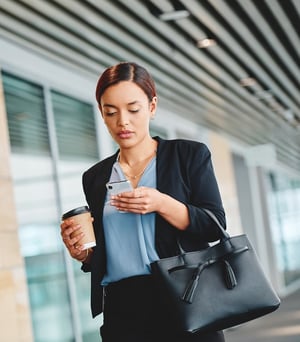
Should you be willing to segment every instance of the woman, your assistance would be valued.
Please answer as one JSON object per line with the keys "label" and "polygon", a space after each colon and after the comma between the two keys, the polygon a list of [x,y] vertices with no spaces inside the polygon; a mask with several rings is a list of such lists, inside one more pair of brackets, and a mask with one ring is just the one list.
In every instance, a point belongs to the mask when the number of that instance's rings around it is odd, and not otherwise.
{"label": "woman", "polygon": [[[120,147],[118,152],[93,166],[83,174],[83,186],[87,201],[92,213],[97,246],[85,252],[79,242],[82,237],[82,232],[74,238],[69,237],[75,231],[81,230],[68,219],[61,224],[61,232],[64,242],[72,257],[82,262],[82,271],[91,272],[91,307],[93,317],[103,312],[104,322],[101,330],[102,342],[187,342],[191,341],[206,342],[217,342],[224,341],[223,332],[187,335],[177,331],[161,301],[151,275],[150,263],[158,259],[178,254],[177,237],[186,251],[196,250],[208,247],[208,242],[220,239],[217,227],[201,208],[211,209],[224,227],[225,216],[211,161],[210,152],[204,144],[185,140],[164,140],[158,137],[152,138],[149,132],[149,121],[154,117],[157,107],[157,97],[154,81],[144,68],[134,63],[120,63],[105,70],[99,79],[96,90],[96,97],[102,117],[112,137]],[[106,183],[129,179],[134,189],[114,196],[107,195]]]}

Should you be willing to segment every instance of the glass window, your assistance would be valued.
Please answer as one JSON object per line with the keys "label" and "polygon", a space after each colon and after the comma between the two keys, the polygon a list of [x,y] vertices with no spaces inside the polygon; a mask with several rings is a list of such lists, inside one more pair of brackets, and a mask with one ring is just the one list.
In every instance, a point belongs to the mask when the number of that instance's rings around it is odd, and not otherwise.
{"label": "glass window", "polygon": [[8,74],[4,73],[3,72],[4,92],[7,110],[8,122],[11,146],[13,152],[19,152],[24,153],[49,155],[50,152],[48,139],[47,124],[43,96],[43,89],[39,86]]}
{"label": "glass window", "polygon": [[268,195],[270,212],[271,214],[271,225],[276,251],[277,258],[279,267],[284,276],[285,285],[288,285],[300,279],[300,232],[299,228],[300,224],[300,180],[290,179],[287,175],[270,173],[269,176],[270,191]]}
{"label": "glass window", "polygon": [[90,104],[80,101],[76,99],[54,91],[52,91],[51,94],[53,108],[55,119],[55,125],[60,159],[65,160],[94,160],[98,158],[98,153],[96,140],[96,136],[94,115],[93,106]]}
{"label": "glass window", "polygon": [[32,324],[35,342],[60,342],[73,341],[72,317],[68,293],[68,287],[62,246],[58,224],[57,194],[56,194],[48,133],[48,129],[42,87],[26,81],[7,73],[3,73],[4,92],[8,121],[9,134],[12,153],[11,157],[17,213],[19,225],[19,233],[21,249],[25,262],[31,309]]}
{"label": "glass window", "polygon": [[[83,194],[82,187],[82,173],[98,161],[98,154],[95,123],[93,106],[66,95],[52,91],[51,95],[58,149],[58,178],[60,193],[60,200],[63,212],[65,212],[79,206],[86,205],[86,201]],[[82,333],[82,338],[84,342],[99,342],[99,331],[102,317],[96,319],[92,319],[90,308],[90,278],[89,274],[83,273],[80,268],[81,264],[74,260],[73,267],[74,282],[76,290]]]}

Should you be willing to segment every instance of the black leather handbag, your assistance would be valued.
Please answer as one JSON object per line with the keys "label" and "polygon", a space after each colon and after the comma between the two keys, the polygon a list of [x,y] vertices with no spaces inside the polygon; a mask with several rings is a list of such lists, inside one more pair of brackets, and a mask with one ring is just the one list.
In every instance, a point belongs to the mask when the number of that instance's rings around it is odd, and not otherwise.
{"label": "black leather handbag", "polygon": [[184,252],[178,242],[181,249],[181,254],[177,256],[161,259],[151,264],[152,273],[157,282],[168,310],[179,330],[191,333],[203,331],[217,331],[238,325],[275,311],[280,306],[280,300],[266,277],[255,252],[246,235],[242,235],[230,237],[218,221],[214,214],[207,209],[203,209],[219,226],[222,236],[218,243],[206,249],[193,252]]}

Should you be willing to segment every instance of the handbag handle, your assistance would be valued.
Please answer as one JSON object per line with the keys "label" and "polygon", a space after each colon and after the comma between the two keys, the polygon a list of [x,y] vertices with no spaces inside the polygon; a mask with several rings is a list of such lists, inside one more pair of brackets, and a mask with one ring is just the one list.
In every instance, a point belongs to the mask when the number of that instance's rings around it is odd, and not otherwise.
{"label": "handbag handle", "polygon": [[202,208],[203,211],[216,223],[220,230],[222,235],[221,240],[227,239],[231,237],[230,236],[228,232],[226,232],[226,231],[220,223],[216,216],[215,217],[214,213],[209,210],[205,208]]}
{"label": "handbag handle", "polygon": [[[222,261],[224,265],[224,281],[228,289],[233,289],[237,284],[237,280],[234,272],[229,262],[224,257],[230,254],[239,254],[245,252],[250,248],[247,245],[243,247],[235,249],[231,244],[230,236],[219,222],[215,215],[208,209],[202,208],[202,209],[217,225],[221,233],[220,244],[227,247],[220,249],[220,255],[209,256],[205,261],[194,266],[195,270],[181,298],[184,301],[188,303],[192,303],[195,291],[198,285],[200,275],[204,269],[220,261]],[[186,265],[185,264],[169,269],[169,273],[182,269],[187,268],[193,268],[192,265]],[[177,235],[177,243],[181,254],[186,254],[182,247],[179,240]],[[227,250],[228,244],[233,248],[231,251]]]}
{"label": "handbag handle", "polygon": [[[213,212],[208,209],[204,208],[201,209],[217,224],[217,225],[221,233],[221,237],[220,240],[224,240],[222,241],[229,239],[230,237],[229,233],[227,232],[226,231],[220,223],[216,216],[215,216]],[[178,234],[177,237],[177,243],[180,253],[183,254],[185,253],[185,251],[182,247],[179,238]]]}

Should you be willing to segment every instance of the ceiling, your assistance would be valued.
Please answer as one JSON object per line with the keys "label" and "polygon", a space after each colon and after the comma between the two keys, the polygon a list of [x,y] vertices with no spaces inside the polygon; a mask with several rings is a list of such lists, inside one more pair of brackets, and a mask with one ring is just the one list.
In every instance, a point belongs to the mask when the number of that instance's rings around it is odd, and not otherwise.
{"label": "ceiling", "polygon": [[[156,82],[161,105],[207,128],[232,137],[246,145],[274,144],[279,162],[299,173],[300,165],[300,0],[294,0],[154,0],[150,1],[126,0],[113,1],[97,0],[0,0],[0,36],[19,44],[42,55],[72,67],[78,72],[94,77],[102,72],[103,68],[120,61],[135,61],[145,66],[152,74]],[[163,16],[177,9],[184,10],[188,16],[175,20],[163,20]],[[215,44],[207,48],[199,48],[199,39],[210,38]]]}

